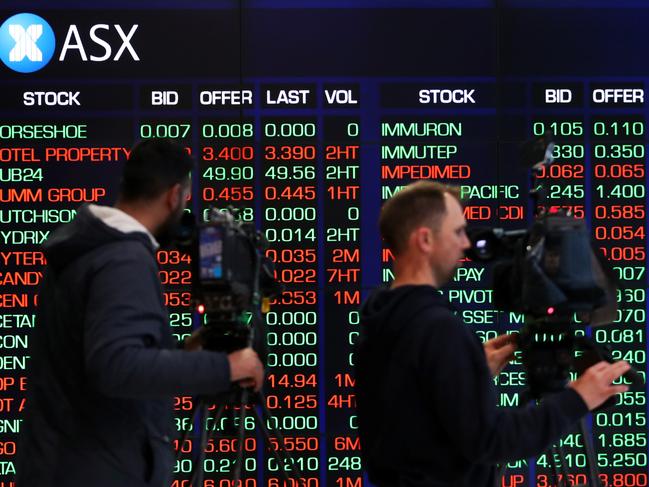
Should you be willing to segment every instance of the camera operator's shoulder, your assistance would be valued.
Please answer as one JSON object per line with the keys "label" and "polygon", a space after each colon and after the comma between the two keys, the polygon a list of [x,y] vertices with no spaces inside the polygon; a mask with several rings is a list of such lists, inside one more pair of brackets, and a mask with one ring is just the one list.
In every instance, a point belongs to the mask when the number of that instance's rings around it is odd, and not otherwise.
{"label": "camera operator's shoulder", "polygon": [[417,314],[413,322],[413,334],[424,336],[444,334],[464,334],[466,328],[461,320],[449,307],[441,305],[431,305],[421,309]]}
{"label": "camera operator's shoulder", "polygon": [[428,319],[438,322],[443,326],[451,326],[457,324],[462,324],[462,320],[457,316],[455,310],[448,304],[440,300],[431,303],[422,310]]}
{"label": "camera operator's shoulder", "polygon": [[417,370],[427,371],[428,375],[449,363],[455,363],[459,360],[478,353],[478,348],[472,333],[454,313],[451,309],[444,307],[434,307],[423,310],[414,321],[411,333],[408,338],[409,358]]}
{"label": "camera operator's shoulder", "polygon": [[138,239],[125,240],[108,243],[97,248],[90,257],[93,261],[94,267],[98,270],[105,267],[126,266],[130,266],[135,273],[139,269],[151,267],[156,265],[155,255],[150,247]]}

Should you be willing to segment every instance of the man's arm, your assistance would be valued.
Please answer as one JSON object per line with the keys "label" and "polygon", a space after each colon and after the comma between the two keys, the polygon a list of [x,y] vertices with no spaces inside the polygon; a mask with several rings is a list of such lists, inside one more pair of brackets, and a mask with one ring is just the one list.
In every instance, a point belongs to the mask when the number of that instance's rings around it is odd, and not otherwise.
{"label": "man's arm", "polygon": [[151,265],[151,256],[134,252],[121,253],[99,270],[92,279],[88,292],[84,336],[84,347],[86,372],[90,382],[105,395],[124,397],[154,397],[181,394],[214,394],[229,390],[232,381],[252,378],[256,388],[261,386],[263,370],[255,353],[250,351],[229,357],[225,354],[203,350],[191,351],[161,348],[162,332],[167,323],[166,311],[161,304],[155,264]]}
{"label": "man's arm", "polygon": [[[447,426],[449,439],[463,456],[476,462],[490,463],[513,460],[538,455],[568,431],[597,401],[599,405],[607,398],[623,389],[610,386],[611,379],[621,375],[626,368],[622,365],[611,365],[595,373],[590,370],[570,388],[545,398],[539,406],[505,410],[496,407],[496,392],[492,382],[491,375],[481,344],[460,321],[442,324],[443,333],[431,335],[430,340],[444,345],[435,347],[441,352],[426,362],[424,373],[431,377],[430,388],[427,392],[432,411],[441,425]],[[597,400],[582,399],[581,392],[590,391]]]}

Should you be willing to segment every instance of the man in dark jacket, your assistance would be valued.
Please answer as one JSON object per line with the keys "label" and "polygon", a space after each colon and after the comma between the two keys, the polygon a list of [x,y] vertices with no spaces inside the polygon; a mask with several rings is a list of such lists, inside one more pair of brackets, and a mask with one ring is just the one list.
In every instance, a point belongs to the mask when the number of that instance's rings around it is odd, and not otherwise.
{"label": "man in dark jacket", "polygon": [[408,186],[384,204],[380,219],[381,234],[394,255],[395,279],[390,289],[376,290],[364,304],[361,316],[361,331],[356,360],[358,412],[364,465],[372,482],[380,487],[491,487],[495,483],[495,463],[538,455],[570,429],[581,417],[613,395],[627,388],[610,384],[630,368],[626,362],[595,364],[563,391],[544,400],[539,406],[517,410],[497,410],[492,376],[497,375],[513,356],[516,344],[506,334],[482,344],[454,313],[438,289],[450,279],[470,243],[465,232],[466,224],[456,188],[423,181]]}
{"label": "man in dark jacket", "polygon": [[44,246],[48,263],[39,298],[40,302],[28,385],[29,393],[26,418],[22,430],[18,467],[18,487],[56,486],[85,487],[169,486],[173,460],[170,438],[174,435],[172,399],[174,395],[211,394],[227,391],[233,382],[243,382],[258,389],[263,381],[263,367],[252,349],[244,349],[231,354],[177,348],[171,333],[158,274],[155,252],[159,244],[167,241],[186,204],[192,160],[179,145],[165,140],[150,140],[136,146],[125,164],[119,197],[115,207],[91,205],[81,207],[74,221],[56,230]]}

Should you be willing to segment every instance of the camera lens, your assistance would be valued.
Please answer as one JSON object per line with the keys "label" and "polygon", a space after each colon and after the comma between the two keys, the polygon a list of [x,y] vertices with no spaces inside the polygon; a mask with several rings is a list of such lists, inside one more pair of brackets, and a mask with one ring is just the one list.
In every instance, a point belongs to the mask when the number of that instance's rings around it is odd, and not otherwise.
{"label": "camera lens", "polygon": [[491,229],[469,229],[467,232],[469,239],[471,242],[471,247],[466,252],[466,256],[475,261],[491,261],[495,256],[495,251],[497,244],[497,240]]}
{"label": "camera lens", "polygon": [[487,239],[478,239],[474,244],[474,249],[476,253],[480,259],[488,259],[492,257],[492,253]]}

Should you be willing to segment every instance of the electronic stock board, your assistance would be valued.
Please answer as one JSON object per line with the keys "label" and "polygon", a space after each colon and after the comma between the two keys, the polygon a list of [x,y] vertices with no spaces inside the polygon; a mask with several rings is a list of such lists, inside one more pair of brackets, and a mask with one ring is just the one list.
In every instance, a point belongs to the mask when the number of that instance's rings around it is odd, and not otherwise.
{"label": "electronic stock board", "polygon": [[[202,0],[146,2],[4,1],[0,7],[0,283],[0,485],[12,486],[17,441],[28,388],[29,342],[45,259],[39,247],[55,227],[72,219],[81,204],[113,204],[121,167],[135,141],[155,137],[177,138],[196,158],[190,206],[202,220],[210,206],[241,208],[240,219],[256,223],[271,243],[267,253],[286,289],[266,316],[267,366],[266,405],[274,417],[268,425],[285,432],[285,445],[310,486],[358,487],[369,484],[361,469],[354,390],[353,347],[359,331],[359,305],[369,289],[392,280],[391,254],[383,248],[375,225],[382,202],[412,180],[433,178],[462,187],[468,223],[514,229],[527,228],[532,220],[528,171],[519,164],[519,142],[549,131],[556,137],[555,163],[540,174],[551,206],[568,209],[588,223],[595,245],[603,251],[621,282],[617,319],[607,327],[579,330],[612,347],[614,356],[628,360],[643,376],[646,371],[646,128],[648,108],[645,97],[649,75],[649,6],[643,1],[467,0],[248,1]],[[217,425],[191,422],[192,397],[175,399],[177,431],[193,430],[187,442],[176,441],[175,486],[186,485],[200,427],[220,432],[206,447],[205,486],[229,486],[238,450],[242,449],[244,487],[284,485],[279,464],[265,445],[252,417],[246,419],[243,444],[228,435],[236,421],[227,415]],[[588,421],[604,486],[647,487],[647,394],[642,390],[621,394],[616,408],[594,414]],[[489,268],[466,261],[445,292],[467,325],[484,340],[521,327],[522,316],[493,308]],[[199,321],[190,306],[190,265],[178,251],[168,250],[157,253],[173,333],[182,339]],[[553,486],[549,459],[545,456],[510,463],[502,486]],[[499,407],[518,407],[526,379],[518,361],[497,378]],[[575,432],[562,440],[572,484],[585,481],[583,439]]]}

